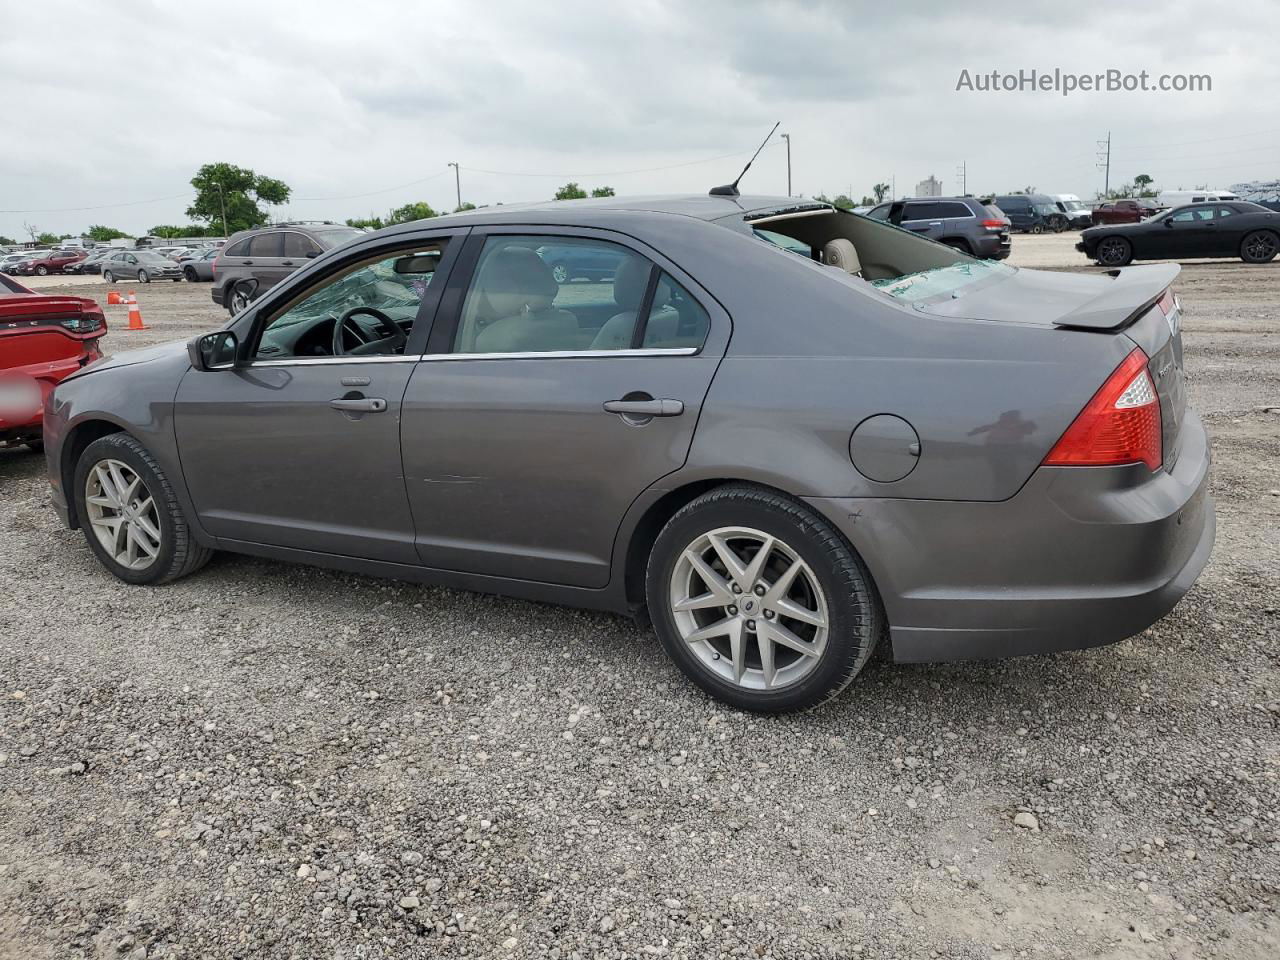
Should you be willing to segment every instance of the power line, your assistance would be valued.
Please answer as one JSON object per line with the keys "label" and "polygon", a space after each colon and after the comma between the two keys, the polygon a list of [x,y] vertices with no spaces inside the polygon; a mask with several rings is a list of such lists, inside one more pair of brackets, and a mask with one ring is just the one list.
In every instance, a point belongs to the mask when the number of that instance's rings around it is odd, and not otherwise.
{"label": "power line", "polygon": [[26,209],[0,210],[0,214],[29,214],[75,212],[83,212],[131,206],[136,206],[174,200],[185,199],[192,196],[191,191],[183,194],[169,197],[92,206],[69,208]]}

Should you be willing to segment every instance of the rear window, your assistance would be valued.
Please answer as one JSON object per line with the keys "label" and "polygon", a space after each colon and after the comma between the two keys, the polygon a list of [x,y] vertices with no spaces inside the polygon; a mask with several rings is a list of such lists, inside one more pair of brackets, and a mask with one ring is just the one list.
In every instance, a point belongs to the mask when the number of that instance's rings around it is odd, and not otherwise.
{"label": "rear window", "polygon": [[1007,218],[1004,212],[997,204],[992,203],[984,205],[984,209],[988,216],[993,219],[1007,219]]}
{"label": "rear window", "polygon": [[755,236],[783,249],[797,254],[809,259],[813,258],[811,246],[793,238],[771,231],[757,228],[753,230]]}
{"label": "rear window", "polygon": [[993,261],[976,261],[959,263],[893,278],[872,281],[872,285],[888,294],[906,302],[914,302],[952,293],[960,288],[976,282],[994,277],[1007,277],[1016,272],[1015,268]]}

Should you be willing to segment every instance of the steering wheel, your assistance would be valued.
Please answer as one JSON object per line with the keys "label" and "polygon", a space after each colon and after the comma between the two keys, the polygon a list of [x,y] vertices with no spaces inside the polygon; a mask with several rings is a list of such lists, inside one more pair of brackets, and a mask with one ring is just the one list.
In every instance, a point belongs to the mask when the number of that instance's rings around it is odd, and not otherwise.
{"label": "steering wheel", "polygon": [[[397,323],[385,313],[372,307],[358,306],[346,312],[334,323],[332,342],[332,356],[382,354],[390,354],[402,350],[407,342],[407,336]],[[386,336],[378,339],[369,339],[364,330],[356,324],[350,322],[353,317],[360,314],[366,314],[377,320],[382,327],[388,331]],[[344,332],[351,335],[357,342],[357,346],[350,350],[345,349]]]}

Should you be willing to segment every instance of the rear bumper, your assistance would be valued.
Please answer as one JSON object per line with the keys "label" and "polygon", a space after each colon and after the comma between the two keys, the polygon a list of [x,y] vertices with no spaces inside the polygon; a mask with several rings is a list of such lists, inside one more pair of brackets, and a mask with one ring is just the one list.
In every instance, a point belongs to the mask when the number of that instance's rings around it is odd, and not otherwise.
{"label": "rear bumper", "polygon": [[1143,465],[1108,468],[1040,468],[1015,496],[1004,502],[818,499],[808,501],[843,530],[861,553],[876,579],[889,621],[895,660],[911,662],[996,658],[1091,647],[1117,642],[1140,632],[1170,612],[1206,566],[1213,546],[1217,521],[1206,489],[1210,458],[1207,438],[1197,417],[1188,410],[1182,429],[1179,454],[1172,470],[1146,474]]}

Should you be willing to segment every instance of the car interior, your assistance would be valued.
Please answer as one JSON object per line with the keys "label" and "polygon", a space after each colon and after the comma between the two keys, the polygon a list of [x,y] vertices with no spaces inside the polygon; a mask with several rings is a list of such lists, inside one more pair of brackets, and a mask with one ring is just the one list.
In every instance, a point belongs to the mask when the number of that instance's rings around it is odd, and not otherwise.
{"label": "car interior", "polygon": [[[710,327],[707,314],[676,280],[656,268],[648,260],[620,246],[602,241],[555,238],[558,252],[571,245],[595,248],[596,257],[612,257],[616,264],[612,275],[600,280],[557,281],[540,251],[546,237],[493,237],[487,242],[469,290],[454,341],[454,353],[507,353],[698,348]],[[642,336],[637,332],[652,285],[652,292]]]}
{"label": "car interior", "polygon": [[888,280],[929,270],[977,261],[969,255],[892,225],[838,209],[826,207],[747,217],[746,221],[756,236],[781,248],[870,282]]}

